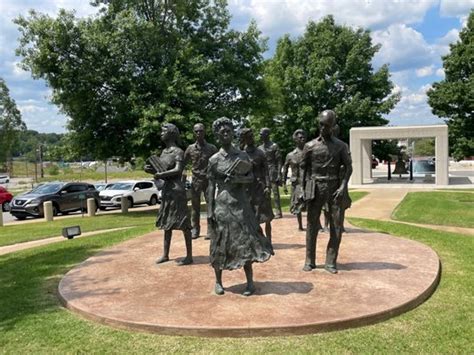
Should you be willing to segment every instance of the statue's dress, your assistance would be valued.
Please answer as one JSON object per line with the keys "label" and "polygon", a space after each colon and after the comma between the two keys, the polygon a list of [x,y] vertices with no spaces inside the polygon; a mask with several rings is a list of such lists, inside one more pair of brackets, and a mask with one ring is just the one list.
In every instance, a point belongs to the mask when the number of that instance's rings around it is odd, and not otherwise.
{"label": "statue's dress", "polygon": [[[163,230],[184,230],[191,229],[190,218],[187,203],[185,187],[181,173],[162,179],[165,181],[162,190],[162,196],[160,208],[158,212],[156,224],[157,227]],[[184,153],[183,150],[177,147],[173,147],[164,149],[160,157],[162,164],[169,170],[173,169],[179,161],[183,160]]]}
{"label": "statue's dress", "polygon": [[225,173],[236,159],[249,161],[248,154],[232,147],[228,153],[222,149],[211,157],[208,166],[208,175],[210,184],[215,184],[216,188],[214,204],[214,218],[210,226],[213,230],[210,247],[210,261],[213,268],[231,270],[240,268],[248,262],[265,262],[270,258],[272,250],[270,242],[262,233],[251,205],[246,190],[246,184],[225,182]]}

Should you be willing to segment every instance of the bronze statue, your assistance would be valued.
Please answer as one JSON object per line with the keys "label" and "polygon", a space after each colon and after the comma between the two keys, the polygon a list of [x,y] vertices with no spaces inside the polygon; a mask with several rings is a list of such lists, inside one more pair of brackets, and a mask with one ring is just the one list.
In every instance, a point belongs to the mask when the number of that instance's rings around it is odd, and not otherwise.
{"label": "bronze statue", "polygon": [[[344,226],[345,214],[346,209],[350,208],[352,204],[352,201],[350,197],[348,188],[345,188],[341,200],[341,232],[345,233],[346,231]],[[339,139],[340,132],[340,128],[337,123],[334,127],[334,135]],[[340,179],[344,179],[345,170],[345,166],[341,164],[339,175],[340,173]],[[327,226],[326,223],[326,214],[325,217],[325,226],[329,232],[329,223],[330,215],[328,210],[327,217]],[[350,150],[348,145],[344,142],[343,142],[346,146],[346,148],[350,157]]]}
{"label": "bronze statue", "polygon": [[252,266],[252,262],[266,262],[271,256],[272,249],[270,242],[262,233],[247,195],[246,187],[254,182],[252,166],[247,153],[235,148],[232,144],[234,134],[232,121],[226,118],[219,118],[213,124],[213,129],[221,145],[221,149],[210,158],[208,168],[209,187],[208,208],[208,216],[210,220],[210,228],[212,228],[210,248],[210,261],[215,271],[216,282],[215,287],[215,293],[219,295],[224,294],[224,288],[222,284],[222,270],[233,270],[243,267],[246,275],[247,285],[243,295],[248,296],[255,292]]}
{"label": "bronze statue", "polygon": [[291,184],[291,197],[290,212],[297,216],[298,226],[299,230],[303,232],[302,213],[305,205],[303,199],[303,179],[301,165],[303,154],[303,149],[307,139],[306,132],[301,129],[297,129],[293,134],[293,138],[296,146],[294,150],[287,154],[283,168],[283,185],[285,194],[288,194],[286,182],[288,177],[288,169],[291,168],[291,176],[290,180]]}
{"label": "bronze statue", "polygon": [[169,260],[169,254],[172,235],[172,230],[182,230],[184,235],[186,247],[186,257],[178,262],[181,266],[193,263],[192,252],[191,228],[187,204],[185,186],[182,178],[182,174],[184,167],[184,151],[177,146],[177,141],[179,138],[179,131],[177,127],[170,123],[164,123],[161,128],[161,138],[166,146],[159,158],[155,156],[149,158],[148,163],[145,167],[145,171],[154,174],[154,178],[164,180],[164,184],[162,190],[162,199],[156,222],[156,226],[164,231],[164,248],[163,255],[155,262],[159,264]]}
{"label": "bronze statue", "polygon": [[[320,215],[323,205],[327,203],[330,214],[330,239],[327,247],[325,269],[331,273],[337,273],[337,258],[342,232],[341,219],[342,201],[352,170],[352,164],[347,145],[333,135],[333,130],[336,123],[336,113],[331,110],[325,110],[319,116],[320,136],[306,144],[303,151],[303,162],[304,172],[303,179],[305,188],[304,197],[307,202],[306,258],[303,270],[310,271],[316,267],[316,245]],[[344,169],[343,175],[339,172]]]}
{"label": "bronze statue", "polygon": [[260,132],[260,136],[262,143],[258,148],[262,150],[265,154],[267,161],[269,172],[272,193],[276,211],[275,215],[275,219],[282,218],[282,214],[280,201],[279,188],[282,182],[281,176],[282,160],[281,153],[278,145],[271,141],[270,140],[270,128],[262,128]]}
{"label": "bronze statue", "polygon": [[[209,158],[217,152],[217,148],[213,145],[206,142],[205,137],[205,126],[201,123],[197,123],[193,129],[196,140],[196,142],[187,148],[184,154],[184,161],[185,167],[190,161],[192,165],[191,203],[192,205],[191,217],[192,227],[192,238],[195,239],[200,236],[200,214],[201,194],[203,194],[207,203],[207,188],[208,184],[207,173],[207,167]],[[205,239],[209,239],[208,234]]]}
{"label": "bronze statue", "polygon": [[253,131],[249,128],[244,128],[241,132],[240,139],[241,145],[241,149],[247,153],[252,164],[254,180],[253,183],[248,185],[248,193],[251,204],[254,209],[258,223],[265,223],[265,234],[271,244],[272,234],[271,222],[274,217],[271,204],[270,190],[271,188],[267,163],[265,153],[260,149],[255,146],[255,143]]}

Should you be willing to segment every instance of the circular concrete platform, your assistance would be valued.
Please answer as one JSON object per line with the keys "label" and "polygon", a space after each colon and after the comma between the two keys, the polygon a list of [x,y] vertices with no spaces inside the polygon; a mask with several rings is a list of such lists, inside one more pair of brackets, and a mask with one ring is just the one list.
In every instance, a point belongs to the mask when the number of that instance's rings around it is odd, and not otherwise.
{"label": "circular concrete platform", "polygon": [[[224,271],[223,278],[226,293],[222,296],[213,295],[214,273],[208,262],[209,242],[201,238],[194,241],[194,264],[190,266],[178,266],[174,260],[160,265],[153,263],[161,253],[163,240],[162,232],[158,231],[126,242],[104,251],[90,258],[66,274],[59,284],[59,294],[64,306],[98,322],[124,328],[150,331],[163,334],[211,336],[266,336],[311,333],[365,325],[387,319],[416,307],[434,292],[440,278],[440,265],[438,257],[432,249],[420,243],[379,233],[373,233],[351,228],[344,234],[339,257],[339,274],[332,275],[319,268],[310,272],[303,272],[305,233],[296,231],[296,220],[288,216],[273,222],[275,256],[265,263],[253,265],[257,291],[252,297],[240,296],[245,287],[244,270]],[[170,256],[175,259],[184,255],[184,242],[181,232],[174,232]],[[328,236],[325,232],[318,237],[317,262],[323,262]]]}

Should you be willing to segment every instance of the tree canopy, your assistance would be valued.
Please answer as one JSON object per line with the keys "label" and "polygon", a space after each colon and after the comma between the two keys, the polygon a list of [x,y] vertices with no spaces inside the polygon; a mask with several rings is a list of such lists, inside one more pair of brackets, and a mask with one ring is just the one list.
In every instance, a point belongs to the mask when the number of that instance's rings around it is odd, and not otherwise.
{"label": "tree canopy", "polygon": [[443,57],[443,66],[445,74],[445,79],[434,84],[428,92],[428,102],[431,107],[434,114],[447,119],[445,121],[449,127],[450,154],[457,160],[467,157],[474,156],[474,38],[474,9],[470,14],[466,26],[460,33],[460,41],[450,45],[450,53]]}
{"label": "tree canopy", "polygon": [[265,44],[254,22],[243,32],[228,29],[230,17],[224,0],[187,0],[169,1],[147,0],[96,0],[92,3],[100,9],[95,17],[79,19],[72,13],[61,10],[56,18],[31,11],[28,17],[19,17],[15,20],[21,31],[20,45],[16,52],[23,57],[23,69],[30,70],[35,78],[43,78],[52,89],[52,100],[70,119],[68,127],[78,148],[87,147],[99,160],[116,155],[127,159],[135,155],[145,156],[160,146],[159,127],[163,121],[172,122],[187,133],[185,139],[190,140],[192,136],[192,124],[203,121],[209,129],[212,121],[223,114],[236,120],[250,115],[259,104],[260,98],[265,91],[261,73]]}
{"label": "tree canopy", "polygon": [[14,100],[10,96],[9,90],[3,78],[0,78],[0,164],[4,165],[12,158],[12,150],[17,140],[19,131],[26,129],[26,125],[22,120],[20,111],[18,109]]}
{"label": "tree canopy", "polygon": [[354,29],[336,24],[332,16],[328,16],[317,23],[310,20],[302,37],[291,39],[288,34],[278,40],[275,56],[267,64],[264,78],[271,94],[266,106],[267,112],[261,112],[255,121],[254,126],[267,126],[272,128],[274,138],[288,151],[293,144],[291,135],[298,128],[303,128],[311,135],[315,134],[318,126],[317,117],[320,112],[326,109],[332,109],[338,114],[338,123],[341,129],[341,138],[347,142],[350,128],[357,126],[375,126],[384,125],[389,122],[381,116],[388,113],[399,100],[399,95],[391,93],[393,85],[389,78],[389,72],[387,64],[374,72],[371,62],[380,46],[372,44],[369,31],[361,29]]}

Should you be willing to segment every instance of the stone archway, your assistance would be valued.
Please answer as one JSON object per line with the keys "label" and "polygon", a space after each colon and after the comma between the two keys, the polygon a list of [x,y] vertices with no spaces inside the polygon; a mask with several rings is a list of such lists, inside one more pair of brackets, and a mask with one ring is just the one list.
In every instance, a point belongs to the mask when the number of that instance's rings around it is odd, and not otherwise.
{"label": "stone archway", "polygon": [[365,179],[371,178],[372,146],[372,140],[383,139],[416,138],[424,138],[435,137],[435,155],[436,159],[435,182],[436,185],[449,185],[448,166],[449,166],[448,143],[448,125],[430,125],[428,126],[408,126],[386,127],[359,127],[350,129],[350,148],[353,164],[353,172],[350,183],[352,185],[362,185]]}

